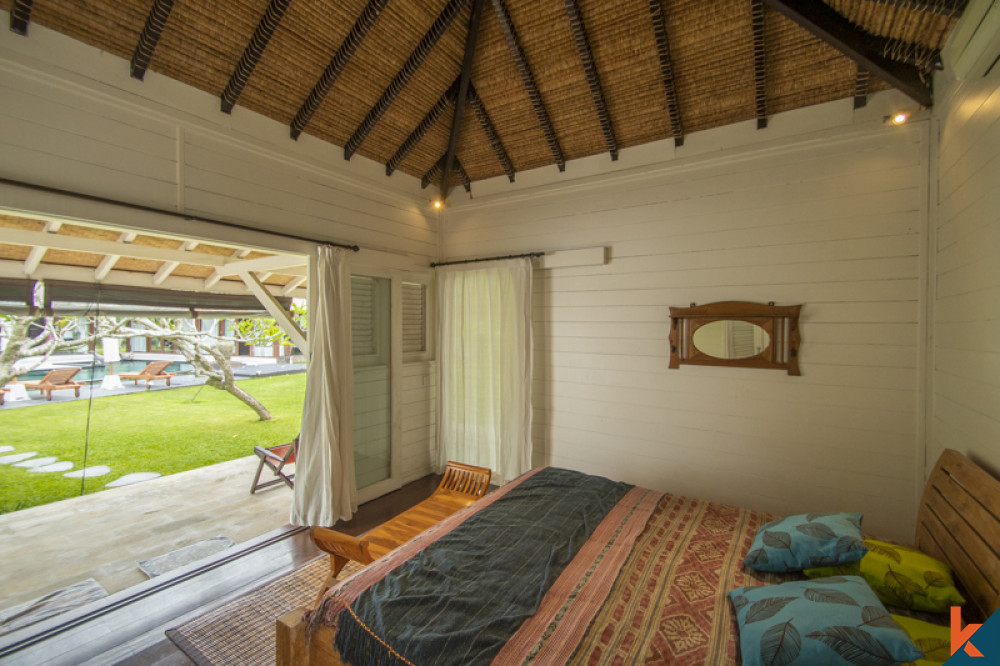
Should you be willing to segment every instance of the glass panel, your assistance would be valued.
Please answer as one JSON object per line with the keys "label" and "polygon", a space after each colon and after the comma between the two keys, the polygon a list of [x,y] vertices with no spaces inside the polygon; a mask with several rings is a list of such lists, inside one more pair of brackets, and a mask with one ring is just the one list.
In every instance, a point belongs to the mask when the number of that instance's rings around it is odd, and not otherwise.
{"label": "glass panel", "polygon": [[352,327],[354,368],[355,470],[358,489],[390,478],[391,473],[391,376],[390,353],[390,279],[352,275]]}
{"label": "glass panel", "polygon": [[753,357],[761,353],[767,346],[769,342],[769,334],[758,326],[749,322],[736,320],[719,320],[700,327],[693,334],[692,341],[695,347],[704,354],[721,359],[740,359]]}

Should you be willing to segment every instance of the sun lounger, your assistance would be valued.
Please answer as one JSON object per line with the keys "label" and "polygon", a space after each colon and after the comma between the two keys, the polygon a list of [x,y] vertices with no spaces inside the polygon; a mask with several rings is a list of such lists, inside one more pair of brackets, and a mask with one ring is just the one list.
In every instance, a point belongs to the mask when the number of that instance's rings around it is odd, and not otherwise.
{"label": "sun lounger", "polygon": [[80,397],[80,389],[85,383],[72,380],[72,377],[81,369],[77,367],[69,367],[49,371],[40,381],[34,382],[24,382],[24,387],[28,390],[36,390],[40,391],[45,395],[47,400],[52,400],[52,391],[59,390],[70,389],[74,390],[75,397]]}
{"label": "sun lounger", "polygon": [[136,373],[120,373],[121,379],[133,379],[136,385],[141,380],[145,380],[147,388],[152,381],[159,379],[166,379],[166,386],[170,386],[171,377],[175,376],[177,373],[168,373],[163,371],[173,362],[172,361],[158,361],[149,363],[144,369]]}

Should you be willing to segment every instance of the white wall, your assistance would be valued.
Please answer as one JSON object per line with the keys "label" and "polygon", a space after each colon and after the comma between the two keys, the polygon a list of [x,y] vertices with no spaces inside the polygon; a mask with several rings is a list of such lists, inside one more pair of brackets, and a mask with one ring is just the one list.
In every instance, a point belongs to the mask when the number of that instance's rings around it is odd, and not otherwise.
{"label": "white wall", "polygon": [[[710,133],[696,137],[693,157],[677,150],[672,160],[582,179],[527,186],[450,205],[444,221],[446,259],[602,245],[609,247],[610,262],[604,266],[546,270],[536,273],[534,402],[536,461],[587,471],[667,491],[783,513],[826,510],[863,510],[866,530],[893,538],[912,541],[923,444],[920,381],[924,333],[923,308],[929,155],[928,120],[900,128],[886,127],[879,117],[852,125],[849,103],[812,112],[840,116],[844,127],[798,135],[789,129],[770,142],[766,131],[738,136],[731,127],[718,134],[715,151]],[[668,306],[737,299],[802,305],[801,378],[767,370],[691,367],[668,370]],[[724,144],[735,138],[742,148],[727,149]]]}
{"label": "white wall", "polygon": [[930,437],[927,460],[928,472],[943,448],[956,448],[1000,476],[1000,274],[1000,77],[994,75],[991,80],[981,79],[943,87],[948,82],[939,78],[937,115],[940,131],[933,266],[933,363]]}
{"label": "white wall", "polygon": [[[362,245],[354,262],[390,271],[426,271],[439,252],[438,221],[418,180],[401,173],[387,179],[383,166],[360,157],[345,162],[342,149],[304,134],[297,143],[289,138],[288,127],[238,107],[230,117],[220,111],[218,98],[149,71],[143,82],[129,78],[127,62],[32,23],[28,38],[0,29],[0,178],[316,239]],[[314,244],[257,234],[27,189],[0,183],[0,210],[61,216],[279,250],[309,252]],[[402,423],[399,480],[404,483],[430,473],[434,443],[431,362],[423,361],[403,365],[401,403]],[[0,11],[0,23],[7,25],[7,14]]]}

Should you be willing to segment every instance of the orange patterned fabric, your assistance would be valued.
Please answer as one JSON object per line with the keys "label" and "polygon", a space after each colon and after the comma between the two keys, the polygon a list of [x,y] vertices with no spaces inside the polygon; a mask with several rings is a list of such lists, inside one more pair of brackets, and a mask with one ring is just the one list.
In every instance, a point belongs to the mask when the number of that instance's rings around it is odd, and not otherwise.
{"label": "orange patterned fabric", "polygon": [[789,577],[782,574],[762,574],[744,569],[742,563],[758,528],[773,517],[764,513],[665,494],[623,566],[611,590],[568,663],[581,665],[650,664],[700,665],[705,664],[738,664],[738,649],[736,624],[725,594],[735,587],[781,582]]}

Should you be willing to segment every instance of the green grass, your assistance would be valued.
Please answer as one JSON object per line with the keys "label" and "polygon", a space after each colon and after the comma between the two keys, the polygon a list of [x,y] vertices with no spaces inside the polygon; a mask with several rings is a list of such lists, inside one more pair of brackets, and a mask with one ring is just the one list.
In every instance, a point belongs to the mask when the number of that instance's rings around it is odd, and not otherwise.
{"label": "green grass", "polygon": [[[300,429],[306,374],[240,380],[239,385],[266,406],[274,420],[261,422],[253,411],[230,394],[210,387],[189,387],[106,397],[91,401],[82,400],[15,409],[0,409],[0,445],[13,445],[17,450],[2,455],[31,451],[73,462],[75,470],[84,467],[84,450],[87,443],[86,466],[107,465],[113,470],[107,475],[86,480],[83,494],[101,491],[108,482],[133,472],[158,472],[164,476],[253,454],[254,445],[269,446],[290,441]],[[28,473],[26,469],[0,464],[0,514],[81,495],[81,480],[64,478],[61,473]]]}

